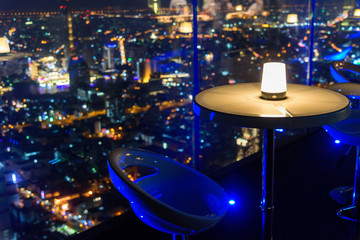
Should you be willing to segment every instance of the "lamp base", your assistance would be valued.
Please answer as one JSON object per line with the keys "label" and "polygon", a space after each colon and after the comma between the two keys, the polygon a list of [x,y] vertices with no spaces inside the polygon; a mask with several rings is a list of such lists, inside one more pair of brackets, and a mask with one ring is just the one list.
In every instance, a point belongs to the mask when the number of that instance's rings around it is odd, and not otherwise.
{"label": "lamp base", "polygon": [[274,93],[270,93],[261,91],[261,98],[268,100],[282,100],[286,98],[286,92]]}

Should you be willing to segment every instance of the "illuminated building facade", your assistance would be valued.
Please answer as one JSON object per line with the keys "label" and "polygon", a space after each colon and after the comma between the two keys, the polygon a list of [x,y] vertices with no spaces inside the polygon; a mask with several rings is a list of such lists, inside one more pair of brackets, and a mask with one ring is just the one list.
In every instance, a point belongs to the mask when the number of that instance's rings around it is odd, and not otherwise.
{"label": "illuminated building facade", "polygon": [[115,67],[115,52],[116,44],[107,44],[107,45],[103,47],[103,58],[102,67],[105,72],[108,71],[114,71]]}
{"label": "illuminated building facade", "polygon": [[[124,109],[121,108],[121,99],[117,97],[107,97],[105,101],[106,116],[109,118],[112,123],[119,123],[123,121],[122,116],[124,116]],[[100,130],[96,127],[94,128],[98,131]]]}
{"label": "illuminated building facade", "polygon": [[150,81],[151,73],[152,73],[151,68],[151,63],[150,59],[145,59],[147,60],[141,59],[137,62],[136,61],[137,72],[137,76],[140,82],[144,83],[148,83]]}
{"label": "illuminated building facade", "polygon": [[67,19],[68,35],[68,39],[70,51],[70,56],[71,58],[74,54],[74,43],[73,26],[71,12],[69,7],[67,7],[66,11],[67,15]]}
{"label": "illuminated building facade", "polygon": [[160,8],[162,7],[161,2],[161,0],[148,0],[148,7],[152,9],[153,9],[154,13],[157,14],[159,9]]}
{"label": "illuminated building facade", "polygon": [[359,6],[358,3],[360,1],[356,0],[344,0],[343,3],[343,9],[346,10],[352,10],[357,6]]}
{"label": "illuminated building facade", "polygon": [[61,18],[64,22],[64,34],[63,39],[65,44],[64,45],[64,54],[65,62],[64,64],[66,68],[68,67],[70,59],[75,55],[74,34],[73,29],[72,12],[70,8],[70,4],[69,1],[65,1],[63,5],[60,6],[60,12],[63,17]]}
{"label": "illuminated building facade", "polygon": [[30,59],[28,59],[29,65],[30,76],[32,80],[37,80],[39,76],[39,72],[38,68],[39,64],[35,61]]}
{"label": "illuminated building facade", "polygon": [[121,59],[121,65],[127,64],[126,63],[126,59],[125,48],[124,43],[125,39],[123,38],[122,38],[118,40],[119,44],[120,55]]}

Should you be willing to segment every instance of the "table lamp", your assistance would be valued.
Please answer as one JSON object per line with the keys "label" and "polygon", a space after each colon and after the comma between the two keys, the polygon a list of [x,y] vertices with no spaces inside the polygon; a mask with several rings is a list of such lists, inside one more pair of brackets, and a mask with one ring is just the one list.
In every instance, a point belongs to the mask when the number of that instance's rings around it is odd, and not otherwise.
{"label": "table lamp", "polygon": [[235,8],[236,11],[242,11],[243,10],[243,6],[241,5],[237,5]]}
{"label": "table lamp", "polygon": [[293,24],[298,23],[298,15],[296,14],[288,14],[287,17],[287,23]]}
{"label": "table lamp", "polygon": [[360,17],[360,9],[358,8],[359,9],[355,9],[354,12],[354,17]]}
{"label": "table lamp", "polygon": [[263,65],[263,70],[261,86],[261,96],[263,99],[270,100],[281,100],[286,98],[286,92],[287,88],[286,83],[286,66],[284,63],[276,62],[268,62]]}

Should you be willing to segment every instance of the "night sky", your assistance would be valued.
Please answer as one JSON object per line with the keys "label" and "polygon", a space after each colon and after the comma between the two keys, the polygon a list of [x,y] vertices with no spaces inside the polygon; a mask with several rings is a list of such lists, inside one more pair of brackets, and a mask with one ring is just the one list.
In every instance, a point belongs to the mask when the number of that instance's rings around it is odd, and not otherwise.
{"label": "night sky", "polygon": [[[22,10],[26,9],[37,10],[57,10],[61,4],[64,4],[65,0],[0,0],[0,11],[7,10]],[[71,0],[71,6],[74,8],[82,8],[86,9],[87,8],[92,9],[98,7],[116,6],[123,8],[142,8],[147,6],[147,0]]]}
{"label": "night sky", "polygon": [[[0,11],[9,10],[58,10],[60,5],[64,4],[66,0],[0,0]],[[77,9],[86,9],[103,8],[109,6],[123,8],[143,8],[147,6],[147,0],[70,0],[72,8]],[[278,1],[284,4],[293,4],[306,3],[310,0],[267,0],[271,2],[274,1]],[[168,7],[171,0],[161,0],[163,7]],[[250,1],[251,2],[255,0],[230,0],[234,3],[242,3]],[[326,0],[327,3],[332,2],[336,2],[340,0]],[[197,0],[201,6],[202,0]],[[186,0],[190,3],[192,3],[192,0]],[[323,2],[323,0],[317,0],[317,2]]]}

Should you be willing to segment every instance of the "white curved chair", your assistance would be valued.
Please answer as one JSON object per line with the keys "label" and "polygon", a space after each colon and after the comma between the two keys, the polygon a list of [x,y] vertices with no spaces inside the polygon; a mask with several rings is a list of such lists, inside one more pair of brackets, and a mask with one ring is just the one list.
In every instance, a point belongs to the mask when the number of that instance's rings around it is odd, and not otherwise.
{"label": "white curved chair", "polygon": [[[146,224],[158,230],[172,234],[174,239],[178,235],[182,235],[183,237],[203,231],[213,226],[222,219],[228,208],[228,197],[222,188],[213,181],[204,175],[184,165],[163,156],[148,151],[137,149],[121,148],[112,151],[108,161],[109,172],[113,183],[120,193],[129,200],[132,208],[137,216]],[[150,174],[146,176],[140,175],[137,170],[144,167],[148,169]],[[126,172],[127,168],[131,168],[136,174],[130,175]]]}
{"label": "white curved chair", "polygon": [[[360,222],[360,158],[360,109],[356,109],[352,108],[350,117],[344,120],[330,125],[324,126],[324,128],[332,137],[341,141],[351,146],[356,146],[356,154],[355,177],[354,181],[353,194],[352,205],[338,210],[338,215],[344,219],[353,221]],[[360,95],[360,84],[354,83],[338,83],[340,84],[335,84],[329,87],[330,90],[334,90],[347,96],[351,99],[355,98],[357,99]],[[342,195],[341,188],[334,191],[341,191],[337,193]]]}

